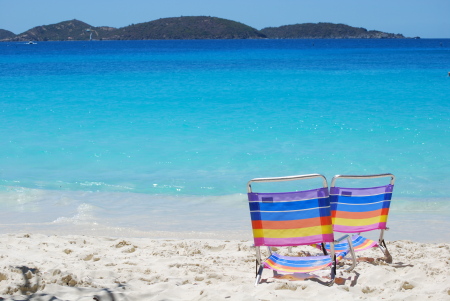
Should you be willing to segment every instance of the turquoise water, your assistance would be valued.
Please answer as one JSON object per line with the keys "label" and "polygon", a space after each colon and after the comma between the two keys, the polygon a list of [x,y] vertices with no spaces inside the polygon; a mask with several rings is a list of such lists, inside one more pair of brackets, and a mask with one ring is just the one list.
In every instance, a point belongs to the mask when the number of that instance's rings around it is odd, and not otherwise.
{"label": "turquoise water", "polygon": [[247,181],[253,178],[313,173],[322,173],[330,180],[336,174],[370,174],[391,172],[397,176],[391,219],[393,224],[407,221],[416,215],[432,228],[435,222],[450,223],[450,199],[447,194],[450,163],[448,152],[450,145],[450,40],[226,40],[220,41],[145,41],[43,42],[33,45],[18,43],[0,43],[0,205],[0,231],[56,231],[64,228],[71,232],[83,227],[144,235],[150,231],[183,231],[199,232],[228,231],[249,233],[249,219],[245,193]]}

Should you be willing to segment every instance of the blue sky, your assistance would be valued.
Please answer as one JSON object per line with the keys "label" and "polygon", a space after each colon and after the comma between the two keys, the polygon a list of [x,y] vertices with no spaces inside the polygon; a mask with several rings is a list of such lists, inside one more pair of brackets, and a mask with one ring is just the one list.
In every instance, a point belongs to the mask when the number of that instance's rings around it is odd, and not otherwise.
{"label": "blue sky", "polygon": [[212,16],[238,21],[258,29],[266,27],[312,22],[312,23],[323,22],[342,23],[353,26],[393,33],[400,33],[410,37],[419,36],[423,38],[450,38],[450,0],[157,0],[31,0],[0,0],[0,29],[6,29],[18,34],[36,26],[52,24],[73,19],[81,20],[93,26],[104,26],[121,27],[136,23],[151,21],[159,18],[185,16],[197,16],[201,15]]}

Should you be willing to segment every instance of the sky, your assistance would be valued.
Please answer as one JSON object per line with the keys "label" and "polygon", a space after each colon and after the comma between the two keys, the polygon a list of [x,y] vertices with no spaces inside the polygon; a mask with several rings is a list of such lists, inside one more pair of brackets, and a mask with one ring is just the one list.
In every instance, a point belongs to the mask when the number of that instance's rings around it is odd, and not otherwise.
{"label": "sky", "polygon": [[223,18],[243,23],[257,29],[302,23],[313,23],[322,22],[341,23],[356,27],[363,27],[369,30],[378,30],[391,33],[399,33],[408,37],[435,38],[450,38],[450,0],[106,0],[0,0],[0,29],[9,30],[16,34],[21,33],[36,26],[53,24],[68,20],[77,19],[93,26],[102,26],[121,27],[168,17],[191,16],[209,16]]}

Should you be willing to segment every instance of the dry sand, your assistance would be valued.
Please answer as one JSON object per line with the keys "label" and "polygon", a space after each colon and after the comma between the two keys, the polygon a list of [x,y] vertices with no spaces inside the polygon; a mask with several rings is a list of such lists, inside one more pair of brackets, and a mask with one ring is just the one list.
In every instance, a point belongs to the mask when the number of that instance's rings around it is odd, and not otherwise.
{"label": "dry sand", "polygon": [[[281,279],[274,279],[271,271],[265,269],[260,286],[254,287],[254,249],[251,241],[232,241],[208,239],[188,239],[182,240],[138,238],[118,238],[75,235],[3,234],[0,238],[0,300],[112,300],[116,301],[125,300],[310,300],[314,298],[337,300],[450,300],[450,243],[426,244],[408,241],[393,241],[387,243],[394,262],[391,266],[377,260],[383,254],[377,249],[356,253],[361,257],[374,258],[373,262],[360,261],[353,272],[338,272],[343,283],[328,287],[314,281],[292,281]],[[317,251],[310,247],[301,247],[311,252]]]}

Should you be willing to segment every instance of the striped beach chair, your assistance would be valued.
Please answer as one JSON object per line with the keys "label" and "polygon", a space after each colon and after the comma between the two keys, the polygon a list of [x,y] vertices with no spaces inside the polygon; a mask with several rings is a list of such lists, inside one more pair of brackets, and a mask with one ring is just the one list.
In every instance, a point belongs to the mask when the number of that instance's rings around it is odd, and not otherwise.
{"label": "striped beach chair", "polygon": [[[391,263],[392,259],[384,240],[384,232],[388,229],[386,225],[389,211],[395,178],[393,174],[380,174],[378,175],[336,175],[332,180],[330,190],[330,198],[333,228],[334,232],[347,233],[352,233],[352,243],[355,251],[360,251],[375,247],[379,247],[384,254],[386,263]],[[361,188],[347,188],[335,186],[337,179],[343,179],[364,180],[384,177],[390,178],[390,183],[384,186]],[[371,231],[380,229],[380,235],[378,241],[371,240],[360,235],[360,233]],[[334,245],[335,251],[344,250],[349,246],[344,242],[339,244]],[[332,245],[326,244],[325,247],[329,251]],[[322,248],[321,244],[316,246]]]}
{"label": "striped beach chair", "polygon": [[[343,237],[339,240],[347,239],[347,249],[336,254],[333,247],[335,242],[332,225],[328,187],[326,178],[319,174],[271,178],[257,178],[248,182],[248,198],[252,224],[254,243],[256,250],[256,279],[255,286],[259,284],[264,268],[273,270],[275,275],[279,272],[283,274],[310,273],[331,266],[331,280],[328,284],[333,285],[336,272],[336,263],[350,252],[353,258],[353,265],[348,270],[352,270],[356,262],[350,236]],[[251,184],[257,182],[274,182],[313,179],[314,178],[321,178],[323,182],[323,187],[311,190],[288,192],[267,193],[253,192]],[[328,254],[322,256],[298,257],[282,256],[272,251],[272,247],[287,247],[316,244],[328,243],[330,247]],[[270,256],[262,261],[260,247],[268,247]]]}

